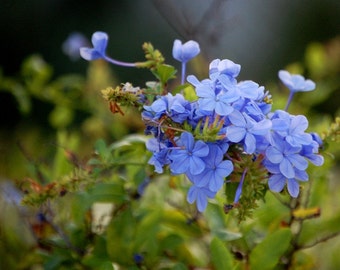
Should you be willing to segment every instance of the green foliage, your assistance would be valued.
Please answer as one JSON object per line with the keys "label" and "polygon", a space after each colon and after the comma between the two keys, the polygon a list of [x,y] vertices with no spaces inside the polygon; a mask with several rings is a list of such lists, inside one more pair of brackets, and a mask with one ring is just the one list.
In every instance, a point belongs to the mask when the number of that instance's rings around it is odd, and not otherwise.
{"label": "green foliage", "polygon": [[[0,205],[2,210],[0,214],[0,269],[11,269],[220,269],[330,269],[339,263],[339,259],[329,254],[339,251],[339,240],[334,238],[339,235],[340,210],[338,184],[332,176],[338,172],[339,144],[339,117],[333,122],[331,116],[317,116],[314,106],[325,100],[336,91],[333,86],[329,91],[327,86],[336,84],[335,65],[329,66],[325,60],[319,65],[319,59],[327,59],[324,47],[312,45],[306,52],[306,64],[293,65],[298,68],[305,67],[316,79],[321,78],[320,87],[327,90],[311,98],[311,102],[302,101],[303,106],[292,108],[305,111],[310,109],[312,115],[311,128],[324,132],[323,139],[325,143],[322,152],[325,158],[325,165],[319,168],[309,168],[310,181],[302,186],[300,196],[293,200],[284,192],[278,194],[265,191],[266,173],[260,165],[262,159],[254,160],[237,149],[229,149],[228,153],[235,166],[234,173],[227,179],[226,189],[210,202],[205,212],[201,214],[185,200],[189,184],[187,179],[182,176],[169,175],[167,171],[162,175],[156,174],[148,164],[150,155],[145,148],[146,136],[138,134],[141,128],[136,128],[136,114],[131,111],[138,106],[136,94],[140,91],[151,101],[155,95],[167,93],[168,81],[175,77],[176,72],[174,68],[165,64],[162,55],[149,44],[144,44],[148,66],[157,79],[141,90],[126,84],[108,88],[110,77],[107,66],[101,62],[94,63],[90,68],[87,80],[73,74],[53,79],[52,68],[38,56],[32,56],[23,63],[21,72],[16,79],[0,75],[0,89],[15,96],[22,113],[29,115],[33,98],[52,106],[49,122],[55,129],[53,151],[48,153],[47,162],[39,162],[34,158],[27,158],[27,175],[18,181],[18,189],[1,186]],[[220,121],[210,124],[203,122],[203,134],[196,131],[195,136],[208,141],[217,137]],[[233,205],[234,194],[245,168],[247,172],[242,195],[238,205]],[[191,86],[185,85],[173,91],[182,91],[189,100],[197,99]],[[99,89],[107,89],[102,92],[107,103],[115,103],[116,110],[94,98],[100,96]],[[92,129],[96,140],[90,140],[87,134],[82,131]],[[173,131],[179,127],[164,120],[164,128],[171,126]],[[80,111],[86,115],[81,123],[77,123]],[[43,147],[39,143],[37,151],[41,158]],[[113,113],[120,109],[125,115],[111,114],[109,107]],[[135,128],[128,136],[131,125]],[[19,196],[20,204],[13,199]],[[85,152],[85,158],[81,156],[79,152]],[[12,164],[14,171],[18,165]],[[94,93],[88,89],[97,89]],[[319,244],[326,248],[319,249]]]}
{"label": "green foliage", "polygon": [[278,269],[279,260],[284,254],[287,250],[289,246],[292,237],[290,228],[283,228],[285,229],[280,229],[276,231],[269,235],[253,249],[250,255],[250,261],[251,269],[257,270],[258,269]]}

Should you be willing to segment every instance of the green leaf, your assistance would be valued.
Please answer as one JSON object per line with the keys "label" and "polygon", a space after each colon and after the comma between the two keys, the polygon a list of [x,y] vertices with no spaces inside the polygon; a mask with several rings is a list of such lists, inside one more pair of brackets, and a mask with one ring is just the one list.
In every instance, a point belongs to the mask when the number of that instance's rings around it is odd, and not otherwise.
{"label": "green leaf", "polygon": [[233,260],[232,256],[229,251],[221,240],[215,237],[214,237],[210,244],[211,258],[212,262],[215,267],[214,269],[219,270],[223,270],[232,269],[233,267]]}
{"label": "green leaf", "polygon": [[143,218],[138,224],[136,232],[135,241],[135,249],[142,253],[146,253],[149,257],[147,259],[152,261],[156,259],[159,248],[159,243],[157,235],[159,231],[162,215],[162,210],[159,208],[152,211],[148,211],[146,215]]}
{"label": "green leaf", "polygon": [[90,197],[93,202],[110,202],[119,204],[127,200],[127,196],[122,182],[119,183],[100,183],[95,185],[92,189],[88,191]]}
{"label": "green leaf", "polygon": [[158,66],[156,71],[153,72],[154,74],[160,81],[163,85],[167,83],[169,79],[175,78],[175,75],[177,71],[174,67],[166,64],[163,64]]}
{"label": "green leaf", "polygon": [[278,264],[280,258],[285,252],[288,248],[292,237],[290,229],[284,228],[285,229],[280,229],[269,235],[260,243],[253,249],[250,255],[250,261],[251,269],[258,270],[274,269]]}
{"label": "green leaf", "polygon": [[103,139],[100,139],[96,141],[95,146],[96,153],[98,154],[103,161],[107,161],[111,155],[110,149],[108,147]]}
{"label": "green leaf", "polygon": [[107,249],[109,257],[112,262],[117,263],[123,266],[130,266],[134,265],[133,257],[134,251],[133,247],[134,247],[135,234],[137,226],[136,218],[133,216],[131,208],[128,206],[118,214],[112,217],[111,223],[109,225],[107,229]]}

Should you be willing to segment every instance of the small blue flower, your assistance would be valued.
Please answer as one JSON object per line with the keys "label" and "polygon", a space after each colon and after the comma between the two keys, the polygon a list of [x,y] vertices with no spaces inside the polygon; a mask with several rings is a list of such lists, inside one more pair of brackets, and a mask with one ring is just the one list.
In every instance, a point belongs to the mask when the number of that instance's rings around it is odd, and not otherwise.
{"label": "small blue flower", "polygon": [[186,63],[192,59],[200,53],[200,49],[199,45],[196,41],[190,40],[183,44],[180,40],[175,40],[173,46],[173,48],[172,53],[174,58],[182,63],[181,84],[185,83],[184,82],[185,75],[186,71]]}
{"label": "small blue flower", "polygon": [[256,139],[255,135],[264,136],[268,133],[272,125],[270,119],[264,119],[258,122],[257,122],[246,114],[235,110],[228,117],[231,123],[226,130],[226,135],[229,140],[236,143],[244,140],[244,148],[245,152],[251,154],[255,152],[256,148]]}
{"label": "small blue flower", "polygon": [[170,92],[166,96],[162,96],[156,100],[149,106],[144,106],[144,109],[155,112],[155,118],[159,118],[163,115],[165,114],[171,118],[174,122],[178,123],[182,123],[187,119],[190,114],[190,105],[188,101],[180,94],[176,94],[174,97]]}
{"label": "small blue flower", "polygon": [[186,63],[200,53],[200,49],[199,45],[196,41],[190,40],[183,44],[180,40],[176,39],[174,42],[173,47],[172,54],[175,59],[183,63]]}
{"label": "small blue flower", "polygon": [[[237,94],[235,88],[231,88],[227,91],[221,91],[221,89],[216,89],[214,83],[208,83],[208,81],[203,81],[196,85],[196,93],[199,98],[198,101],[199,109],[205,111],[212,112],[214,111],[221,116],[225,116],[229,114],[234,110],[231,103],[239,98]],[[190,79],[194,79],[192,76]]]}
{"label": "small blue flower", "polygon": [[300,154],[306,158],[312,163],[317,166],[319,166],[323,165],[324,161],[324,157],[319,154],[318,153],[319,147],[319,143],[316,141],[311,141],[313,142],[308,145],[302,145],[302,149],[300,153]]}
{"label": "small blue flower", "polygon": [[302,92],[311,91],[315,89],[315,83],[312,81],[308,79],[306,80],[303,76],[299,75],[293,75],[289,73],[290,72],[284,70],[280,70],[278,74],[279,77],[283,84],[292,92]]}
{"label": "small blue flower", "polygon": [[209,148],[207,144],[200,140],[195,142],[193,135],[188,132],[183,132],[177,143],[178,148],[174,148],[169,155],[171,161],[170,168],[173,174],[180,174],[188,172],[194,175],[200,174],[205,168],[205,162],[201,159],[207,156],[209,152]]}
{"label": "small blue flower", "polygon": [[287,183],[287,188],[290,195],[295,198],[298,196],[299,192],[299,183],[293,178],[288,179],[284,176],[281,174],[275,174],[270,177],[268,181],[268,185],[270,189],[271,190],[277,192],[281,192]]}
{"label": "small blue flower", "polygon": [[136,67],[136,63],[129,63],[116,60],[111,58],[106,55],[106,50],[108,42],[108,37],[107,33],[99,31],[93,33],[91,41],[92,41],[93,47],[94,48],[82,47],[80,49],[80,54],[83,59],[90,61],[99,59],[103,59],[113,64],[126,67]]}
{"label": "small blue flower", "polygon": [[285,111],[287,111],[295,93],[298,92],[304,92],[311,91],[315,89],[315,83],[309,79],[305,80],[304,76],[298,75],[293,75],[288,72],[289,71],[280,70],[278,74],[279,77],[283,84],[290,90],[290,94],[287,103],[285,107]]}
{"label": "small blue flower", "polygon": [[205,157],[201,159],[205,162],[205,168],[203,172],[197,175],[193,175],[189,173],[187,173],[188,178],[198,187],[208,187],[210,191],[216,192],[221,189],[224,182],[225,177],[227,177],[233,170],[233,163],[229,160],[223,160],[223,153],[221,149],[218,145],[214,144],[209,144],[209,154]]}
{"label": "small blue flower", "polygon": [[80,54],[84,59],[89,61],[99,59],[105,59],[106,55],[106,50],[108,42],[108,37],[107,33],[99,31],[97,31],[92,35],[92,39],[91,39],[93,46],[93,48],[81,47],[80,50]]}
{"label": "small blue flower", "polygon": [[149,151],[153,153],[153,155],[148,162],[148,164],[153,165],[155,168],[155,172],[159,173],[163,173],[163,166],[171,163],[168,157],[168,153],[169,149],[163,143],[159,142],[158,142],[156,138],[151,138],[151,139],[147,141],[146,146]]}
{"label": "small blue flower", "polygon": [[191,204],[195,202],[196,201],[198,211],[203,212],[207,206],[208,202],[208,198],[214,198],[216,194],[216,193],[211,191],[211,190],[206,187],[198,187],[194,185],[190,187],[190,188],[187,195],[187,201]]}
{"label": "small blue flower", "polygon": [[228,76],[233,82],[237,82],[235,78],[239,75],[241,68],[241,66],[228,59],[222,59],[224,60],[216,59],[210,63],[209,68],[209,75],[211,79],[217,78],[218,77],[223,74]]}
{"label": "small blue flower", "polygon": [[302,171],[308,167],[308,162],[304,157],[300,155],[301,146],[292,146],[284,140],[277,137],[274,141],[274,145],[269,146],[266,150],[266,157],[270,162],[275,164],[279,164],[280,173],[287,178],[290,179],[295,177],[295,168]]}
{"label": "small blue flower", "polygon": [[285,137],[286,141],[293,146],[306,145],[310,144],[312,142],[312,138],[311,134],[303,132],[307,129],[308,125],[308,121],[306,117],[302,115],[298,115],[296,116],[291,116],[291,119],[289,128]]}

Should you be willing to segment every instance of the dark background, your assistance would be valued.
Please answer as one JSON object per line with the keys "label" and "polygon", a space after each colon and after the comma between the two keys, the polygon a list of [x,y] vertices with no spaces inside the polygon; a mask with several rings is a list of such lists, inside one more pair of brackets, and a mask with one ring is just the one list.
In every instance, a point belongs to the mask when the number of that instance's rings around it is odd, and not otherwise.
{"label": "dark background", "polygon": [[[89,40],[93,32],[100,30],[109,33],[110,39],[107,52],[112,57],[120,60],[132,62],[145,59],[141,48],[142,42],[149,41],[166,56],[167,62],[178,65],[171,57],[173,40],[178,38],[184,41],[192,38],[200,43],[202,53],[208,62],[215,58],[229,58],[243,67],[239,79],[251,79],[261,84],[277,79],[277,71],[289,63],[303,59],[306,46],[311,42],[326,42],[340,34],[340,1],[336,0],[228,0],[120,0],[98,0],[94,1],[78,0],[0,0],[0,31],[1,35],[0,50],[0,66],[5,76],[16,76],[19,72],[22,61],[29,55],[38,53],[53,67],[54,77],[69,73],[85,74],[89,63],[83,60],[72,61],[62,51],[62,44],[71,32],[82,32]],[[0,91],[0,126],[7,128],[15,127],[21,116],[16,109],[16,102],[11,95]],[[144,83],[150,76],[149,71],[112,67],[120,81],[132,81],[136,84]],[[42,109],[37,111],[35,118],[47,113]],[[209,69],[204,65],[203,70]]]}
{"label": "dark background", "polygon": [[65,0],[0,0],[1,54],[0,62],[5,74],[16,74],[21,62],[28,54],[39,53],[54,67],[56,74],[72,72],[84,72],[87,64],[84,60],[73,63],[61,52],[61,44],[72,31],[80,31],[89,38],[94,31],[101,30],[109,33],[110,41],[108,50],[112,57],[134,62],[138,57],[142,57],[141,44],[145,41],[150,41],[166,55],[171,58],[172,41],[177,37],[184,41],[191,38],[199,41],[202,49],[209,61],[217,57],[230,59],[242,65],[242,76],[256,80],[268,79],[286,64],[300,59],[307,44],[313,41],[326,41],[340,33],[340,0],[277,0],[273,1],[263,0],[231,0],[227,1],[199,0],[192,1],[186,0],[136,0],[99,0],[95,1]]}

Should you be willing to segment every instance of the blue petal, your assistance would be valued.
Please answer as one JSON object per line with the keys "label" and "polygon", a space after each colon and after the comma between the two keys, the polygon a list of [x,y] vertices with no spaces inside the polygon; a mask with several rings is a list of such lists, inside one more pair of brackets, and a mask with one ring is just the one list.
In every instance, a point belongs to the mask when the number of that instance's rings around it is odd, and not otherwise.
{"label": "blue petal", "polygon": [[244,148],[245,152],[249,154],[253,154],[255,152],[256,148],[256,140],[254,136],[252,134],[248,133],[247,133],[245,137],[245,143],[244,141],[245,146]]}
{"label": "blue petal", "polygon": [[107,46],[108,40],[108,35],[104,32],[97,31],[99,32],[95,32],[92,36],[92,43],[94,47],[100,54],[105,55],[105,51]]}
{"label": "blue petal", "polygon": [[193,58],[199,54],[200,53],[200,49],[199,45],[196,41],[190,40],[183,44],[183,59],[185,59],[187,61],[191,60]]}
{"label": "blue petal", "polygon": [[234,108],[232,106],[225,104],[221,102],[217,102],[215,106],[215,112],[219,115],[223,116],[227,116],[228,115],[234,111]]}
{"label": "blue petal", "polygon": [[174,58],[175,59],[179,61],[182,61],[182,42],[180,40],[176,39],[174,42],[173,47],[172,54]]}
{"label": "blue petal", "polygon": [[277,192],[281,192],[283,189],[286,183],[286,179],[283,175],[279,174],[275,174],[270,177],[268,181],[268,185],[270,189],[271,190]]}
{"label": "blue petal", "polygon": [[89,61],[99,59],[104,57],[96,50],[91,48],[83,47],[81,48],[80,49],[80,54],[82,58]]}
{"label": "blue petal", "polygon": [[228,114],[228,118],[233,125],[241,127],[245,127],[246,126],[246,122],[243,115],[238,110],[234,110],[229,116]]}
{"label": "blue petal", "polygon": [[308,167],[308,163],[306,159],[300,155],[298,154],[293,154],[295,155],[291,155],[287,156],[287,158],[296,168],[300,170],[304,170]]}
{"label": "blue petal", "polygon": [[194,138],[192,134],[188,132],[183,132],[181,135],[180,141],[182,146],[184,146],[187,151],[192,151],[192,150],[194,147]]}
{"label": "blue petal", "polygon": [[295,177],[295,173],[294,169],[292,165],[289,161],[288,159],[284,158],[283,159],[280,163],[279,168],[280,168],[280,172],[286,177],[289,178],[293,178]]}
{"label": "blue petal", "polygon": [[288,179],[287,182],[288,191],[291,196],[295,198],[298,197],[299,193],[299,183],[294,179]]}
{"label": "blue petal", "polygon": [[246,129],[242,127],[232,126],[228,126],[227,129],[226,135],[228,139],[232,142],[239,142],[245,137],[246,133]]}
{"label": "blue petal", "polygon": [[208,155],[209,153],[209,148],[207,144],[202,141],[197,141],[194,146],[193,151],[194,155],[200,157],[204,157]]}
{"label": "blue petal", "polygon": [[279,163],[281,162],[283,158],[283,154],[277,148],[270,146],[266,149],[266,156],[269,161],[275,164]]}
{"label": "blue petal", "polygon": [[202,84],[196,87],[196,93],[198,97],[203,98],[215,99],[215,94],[213,89],[207,85]]}
{"label": "blue petal", "polygon": [[202,173],[205,168],[205,164],[201,158],[195,156],[191,156],[189,159],[189,172],[193,175],[197,175],[201,173]]}

